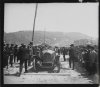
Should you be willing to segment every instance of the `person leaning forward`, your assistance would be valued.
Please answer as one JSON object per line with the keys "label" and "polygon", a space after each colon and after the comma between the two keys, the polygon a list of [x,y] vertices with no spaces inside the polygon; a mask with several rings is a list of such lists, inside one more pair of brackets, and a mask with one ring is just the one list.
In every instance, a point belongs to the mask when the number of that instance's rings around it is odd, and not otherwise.
{"label": "person leaning forward", "polygon": [[72,64],[73,64],[72,70],[73,68],[74,70],[74,65],[75,55],[74,44],[72,44],[70,45],[69,54],[69,63],[70,69]]}
{"label": "person leaning forward", "polygon": [[23,63],[25,66],[25,73],[28,72],[27,69],[27,62],[29,55],[29,51],[27,47],[26,49],[26,47],[23,43],[22,46],[21,46],[19,51],[21,52],[20,62],[19,75],[20,76],[22,72],[23,67]]}

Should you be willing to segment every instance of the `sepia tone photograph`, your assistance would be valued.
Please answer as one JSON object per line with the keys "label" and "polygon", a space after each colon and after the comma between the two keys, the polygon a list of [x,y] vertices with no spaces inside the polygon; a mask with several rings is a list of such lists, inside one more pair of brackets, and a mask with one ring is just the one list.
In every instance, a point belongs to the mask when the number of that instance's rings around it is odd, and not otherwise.
{"label": "sepia tone photograph", "polygon": [[2,84],[99,84],[99,64],[98,49],[99,51],[98,45],[99,39],[98,41],[99,35],[99,2],[96,0],[96,2],[83,2],[83,0],[79,0],[79,3],[5,3],[4,6],[4,21],[3,52],[3,77],[4,83]]}

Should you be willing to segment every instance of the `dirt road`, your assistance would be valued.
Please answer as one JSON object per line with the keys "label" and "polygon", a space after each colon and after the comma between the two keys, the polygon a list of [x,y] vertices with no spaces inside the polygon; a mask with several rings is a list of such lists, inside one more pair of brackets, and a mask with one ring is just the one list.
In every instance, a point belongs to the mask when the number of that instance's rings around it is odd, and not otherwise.
{"label": "dirt road", "polygon": [[[28,71],[29,71],[28,73],[24,73],[24,69],[23,68],[23,72],[21,76],[19,77],[18,78],[17,73],[19,70],[19,65],[17,64],[16,63],[15,67],[10,68],[12,67],[10,67],[8,70],[4,69],[4,84],[88,84],[99,83],[97,82],[98,80],[97,75],[91,76],[86,76],[85,73],[84,69],[81,68],[81,66],[80,68],[76,62],[75,70],[70,69],[69,67],[68,60],[64,62],[61,54],[60,58],[61,64],[61,68],[60,73],[48,73],[47,71],[43,71],[36,73],[32,71],[32,67],[33,66],[29,67]],[[66,59],[68,59],[68,55],[67,54]]]}

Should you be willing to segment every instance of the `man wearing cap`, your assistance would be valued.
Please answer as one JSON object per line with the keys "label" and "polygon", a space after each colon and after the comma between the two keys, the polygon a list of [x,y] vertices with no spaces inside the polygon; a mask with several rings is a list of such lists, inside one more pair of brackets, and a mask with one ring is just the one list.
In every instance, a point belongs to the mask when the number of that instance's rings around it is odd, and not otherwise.
{"label": "man wearing cap", "polygon": [[[73,69],[74,69],[74,65],[75,55],[74,44],[72,44],[70,45],[69,54],[69,67]],[[74,64],[73,65],[73,66],[70,65]]]}

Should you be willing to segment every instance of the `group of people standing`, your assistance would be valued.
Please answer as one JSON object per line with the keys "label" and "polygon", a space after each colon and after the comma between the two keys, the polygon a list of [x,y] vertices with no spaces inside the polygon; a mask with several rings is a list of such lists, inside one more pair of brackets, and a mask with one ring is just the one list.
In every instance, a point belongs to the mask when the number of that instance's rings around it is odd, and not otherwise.
{"label": "group of people standing", "polygon": [[27,66],[30,66],[31,65],[31,61],[33,52],[32,53],[33,50],[32,43],[31,41],[29,45],[22,44],[19,46],[15,44],[8,44],[4,43],[3,54],[3,69],[5,66],[8,70],[9,66],[11,67],[15,67],[14,66],[15,63],[19,63],[20,64],[19,73],[21,74],[23,67],[23,63],[25,66],[25,72],[27,72]]}
{"label": "group of people standing", "polygon": [[8,67],[10,64],[10,67],[14,67],[14,64],[17,63],[18,64],[19,62],[19,75],[21,75],[23,67],[23,63],[25,66],[25,73],[26,73],[29,71],[27,70],[28,66],[31,66],[35,57],[37,56],[39,60],[41,53],[42,55],[42,50],[47,49],[48,49],[48,46],[40,46],[42,45],[37,46],[33,46],[33,42],[31,42],[27,45],[23,44],[23,43],[20,45],[12,44],[8,44],[4,42],[3,53],[3,69],[5,66],[8,70],[9,67]]}
{"label": "group of people standing", "polygon": [[[25,73],[29,72],[27,70],[28,66],[32,65],[33,59],[34,59],[34,55],[37,55],[37,53],[39,57],[40,56],[42,52],[42,51],[44,48],[47,49],[45,48],[49,49],[45,45],[44,47],[42,46],[33,46],[33,44],[31,41],[28,45],[22,44],[19,46],[15,44],[8,44],[4,43],[3,56],[3,67],[6,67],[8,69],[9,64],[12,68],[14,63],[19,63],[20,65],[19,69],[19,73],[21,74],[23,67],[23,63],[25,66]],[[74,46],[74,44],[71,44],[70,47],[60,47],[62,48],[58,47],[54,47],[54,51],[58,53],[60,56],[62,53],[64,61],[66,61],[66,57],[64,56],[69,55],[69,67],[73,69],[74,69],[75,65],[75,61],[76,61],[82,65],[87,71],[90,74],[95,74],[97,72],[98,60],[98,51],[94,48],[96,47],[88,45],[86,46]]]}
{"label": "group of people standing", "polygon": [[57,50],[60,56],[61,53],[63,56],[64,61],[66,61],[66,57],[64,56],[69,55],[69,67],[73,69],[74,71],[75,66],[75,62],[78,62],[80,66],[84,68],[88,73],[89,75],[97,73],[98,61],[98,48],[94,46],[96,45],[93,46],[88,44],[85,46],[74,46],[74,44],[71,44],[70,47],[61,47],[57,49],[59,50]]}
{"label": "group of people standing", "polygon": [[[14,46],[14,44],[10,44],[12,45],[4,43],[3,56],[3,67],[7,66],[8,69],[8,67],[9,63],[11,67],[13,67],[13,63],[17,62],[16,61],[16,59],[17,53],[16,55],[17,51],[16,53],[17,49],[17,45]],[[18,63],[18,58],[17,61]]]}
{"label": "group of people standing", "polygon": [[87,47],[83,47],[80,51],[81,51],[79,54],[78,59],[82,66],[85,68],[89,75],[90,75],[94,74],[98,72],[98,68],[97,70],[98,66],[98,50],[94,48],[96,47],[89,45],[85,46]]}

